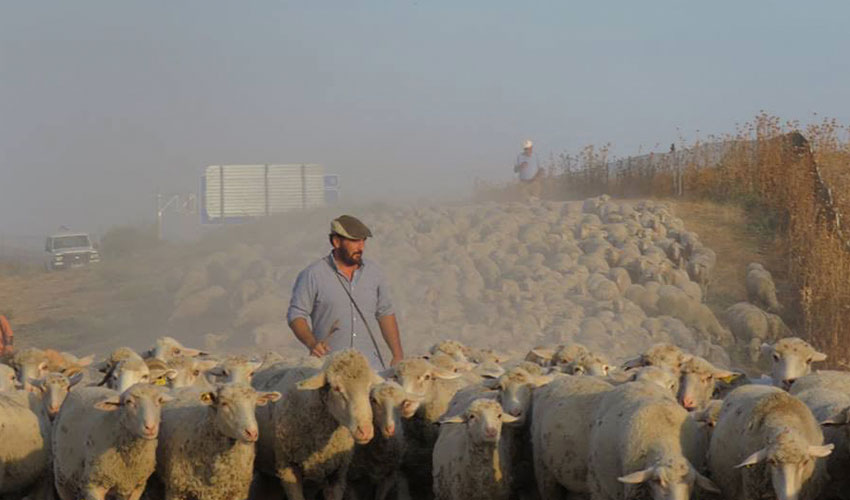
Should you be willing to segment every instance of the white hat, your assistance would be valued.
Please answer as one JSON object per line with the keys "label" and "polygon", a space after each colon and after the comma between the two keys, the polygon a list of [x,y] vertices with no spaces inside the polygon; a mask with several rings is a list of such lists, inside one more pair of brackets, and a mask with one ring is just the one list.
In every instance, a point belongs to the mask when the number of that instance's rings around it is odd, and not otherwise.
{"label": "white hat", "polygon": [[529,139],[530,140],[525,140],[523,144],[523,149],[525,149],[532,148],[533,144],[533,142]]}

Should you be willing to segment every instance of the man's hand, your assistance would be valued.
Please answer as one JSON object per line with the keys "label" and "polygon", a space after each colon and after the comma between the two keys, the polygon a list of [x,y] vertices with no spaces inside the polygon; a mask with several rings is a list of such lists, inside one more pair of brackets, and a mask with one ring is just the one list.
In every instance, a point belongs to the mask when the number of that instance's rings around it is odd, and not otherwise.
{"label": "man's hand", "polygon": [[390,362],[390,367],[395,367],[402,359],[402,358],[394,356]]}
{"label": "man's hand", "polygon": [[313,357],[321,358],[328,354],[329,350],[327,344],[323,341],[317,341],[310,349],[310,355],[315,356]]}

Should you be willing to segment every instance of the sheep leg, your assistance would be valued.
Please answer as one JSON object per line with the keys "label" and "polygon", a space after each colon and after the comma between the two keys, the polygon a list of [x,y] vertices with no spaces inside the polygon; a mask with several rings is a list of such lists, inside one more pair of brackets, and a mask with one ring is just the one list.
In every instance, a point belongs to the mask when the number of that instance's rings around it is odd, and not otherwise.
{"label": "sheep leg", "polygon": [[297,467],[289,466],[278,472],[278,476],[286,495],[287,500],[305,500],[303,489],[303,482],[300,470]]}
{"label": "sheep leg", "polygon": [[399,473],[395,472],[381,479],[376,486],[375,495],[375,500],[386,500],[393,487],[398,483],[398,474]]}
{"label": "sheep leg", "polygon": [[329,482],[323,489],[323,493],[325,500],[343,500],[346,488],[346,474],[342,474],[341,478],[335,478]]}

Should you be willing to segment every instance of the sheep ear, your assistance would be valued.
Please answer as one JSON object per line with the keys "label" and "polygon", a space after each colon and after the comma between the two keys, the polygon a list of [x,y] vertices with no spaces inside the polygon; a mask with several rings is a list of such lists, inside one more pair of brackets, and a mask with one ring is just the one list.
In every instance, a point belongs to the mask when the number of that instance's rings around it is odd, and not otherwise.
{"label": "sheep ear", "polygon": [[850,424],[850,420],[847,419],[850,418],[850,407],[847,407],[827,417],[823,420],[819,422],[821,426],[822,425],[827,426],[832,426],[845,425]]}
{"label": "sheep ear", "polygon": [[463,375],[458,373],[447,371],[449,370],[444,370],[440,368],[435,368],[432,372],[433,376],[439,379],[448,380],[460,378]]}
{"label": "sheep ear", "polygon": [[720,494],[721,492],[718,486],[712,481],[694,469],[695,477],[695,482],[697,486],[708,492],[716,494]]}
{"label": "sheep ear", "polygon": [[174,397],[164,392],[160,394],[160,399],[161,403],[166,403],[174,401],[175,399]]}
{"label": "sheep ear", "polygon": [[551,359],[554,355],[554,351],[551,349],[534,348],[529,352],[532,354],[547,361],[551,361]]}
{"label": "sheep ear", "polygon": [[386,380],[377,373],[373,371],[371,373],[371,385],[377,385],[382,383]]}
{"label": "sheep ear", "polygon": [[100,401],[94,404],[95,408],[105,411],[113,411],[118,409],[121,405],[120,396],[116,395]]}
{"label": "sheep ear", "polygon": [[766,356],[768,355],[772,355],[773,351],[773,346],[769,344],[763,343],[760,348],[760,350],[761,354]]}
{"label": "sheep ear", "polygon": [[272,392],[266,392],[258,393],[257,406],[264,406],[270,402],[274,402],[279,400],[281,397],[281,393],[274,391]]}
{"label": "sheep ear", "polygon": [[221,377],[225,376],[224,369],[223,367],[217,365],[207,370],[206,369],[206,374],[217,377]]}
{"label": "sheep ear", "polygon": [[187,348],[189,347],[183,347],[181,350],[181,354],[184,356],[192,357],[196,357],[202,355],[206,355],[207,353],[197,349]]}
{"label": "sheep ear", "polygon": [[767,449],[763,448],[749,456],[742,462],[733,468],[741,468],[757,464],[763,461],[767,458]]}
{"label": "sheep ear", "polygon": [[30,379],[29,383],[31,388],[29,392],[36,392],[36,390],[40,392],[44,392],[46,387],[45,386],[44,381],[40,379]]}
{"label": "sheep ear", "polygon": [[810,445],[808,448],[808,452],[810,456],[817,458],[823,458],[829,456],[832,452],[834,448],[834,444],[830,444],[824,445]]}
{"label": "sheep ear", "polygon": [[378,372],[378,375],[384,379],[388,379],[394,377],[395,373],[395,368],[389,368]]}
{"label": "sheep ear", "polygon": [[307,379],[301,381],[296,384],[297,390],[316,390],[321,388],[326,385],[326,378],[325,373],[326,372],[322,371],[317,374]]}
{"label": "sheep ear", "polygon": [[215,404],[216,396],[215,392],[208,391],[200,394],[199,398],[201,402],[205,405],[211,405]]}
{"label": "sheep ear", "polygon": [[630,359],[623,363],[622,368],[626,369],[626,370],[640,367],[644,366],[644,364],[641,356]]}
{"label": "sheep ear", "polygon": [[457,423],[462,423],[466,422],[462,415],[457,415],[443,419],[439,421],[440,424]]}
{"label": "sheep ear", "polygon": [[479,373],[482,377],[490,379],[496,379],[506,372],[501,366],[495,365],[497,366],[490,366],[484,367],[480,373]]}
{"label": "sheep ear", "polygon": [[500,420],[504,423],[513,423],[519,420],[517,417],[508,414],[503,412]]}
{"label": "sheep ear", "polygon": [[717,370],[713,375],[715,379],[727,384],[730,384],[736,380],[744,376],[744,374],[736,372],[725,370]]}
{"label": "sheep ear", "polygon": [[827,355],[823,353],[817,352],[815,352],[812,357],[812,361],[815,362],[821,362],[826,360],[827,359]]}
{"label": "sheep ear", "polygon": [[486,379],[481,382],[481,385],[486,388],[491,390],[495,390],[500,388],[500,382],[498,378],[494,378],[490,379]]}
{"label": "sheep ear", "polygon": [[555,379],[555,374],[547,374],[545,375],[541,375],[534,377],[532,383],[535,388],[538,388],[547,385]]}
{"label": "sheep ear", "polygon": [[90,355],[78,359],[76,364],[80,367],[85,367],[91,365],[94,360],[94,354],[90,354]]}
{"label": "sheep ear", "polygon": [[619,482],[627,484],[639,484],[648,481],[653,478],[654,474],[654,468],[651,467],[646,469],[628,474],[617,478]]}
{"label": "sheep ear", "polygon": [[69,377],[69,388],[70,388],[81,382],[84,376],[83,372],[78,371]]}

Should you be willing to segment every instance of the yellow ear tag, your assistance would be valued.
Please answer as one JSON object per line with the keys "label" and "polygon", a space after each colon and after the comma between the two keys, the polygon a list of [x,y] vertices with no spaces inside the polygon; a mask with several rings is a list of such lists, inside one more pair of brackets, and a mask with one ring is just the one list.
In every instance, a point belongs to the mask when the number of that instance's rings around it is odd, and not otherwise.
{"label": "yellow ear tag", "polygon": [[728,384],[731,383],[736,380],[743,376],[744,375],[738,374],[734,374],[729,376],[720,378],[721,381]]}
{"label": "yellow ear tag", "polygon": [[155,380],[154,385],[161,386],[163,386],[167,384],[166,378],[162,377]]}

